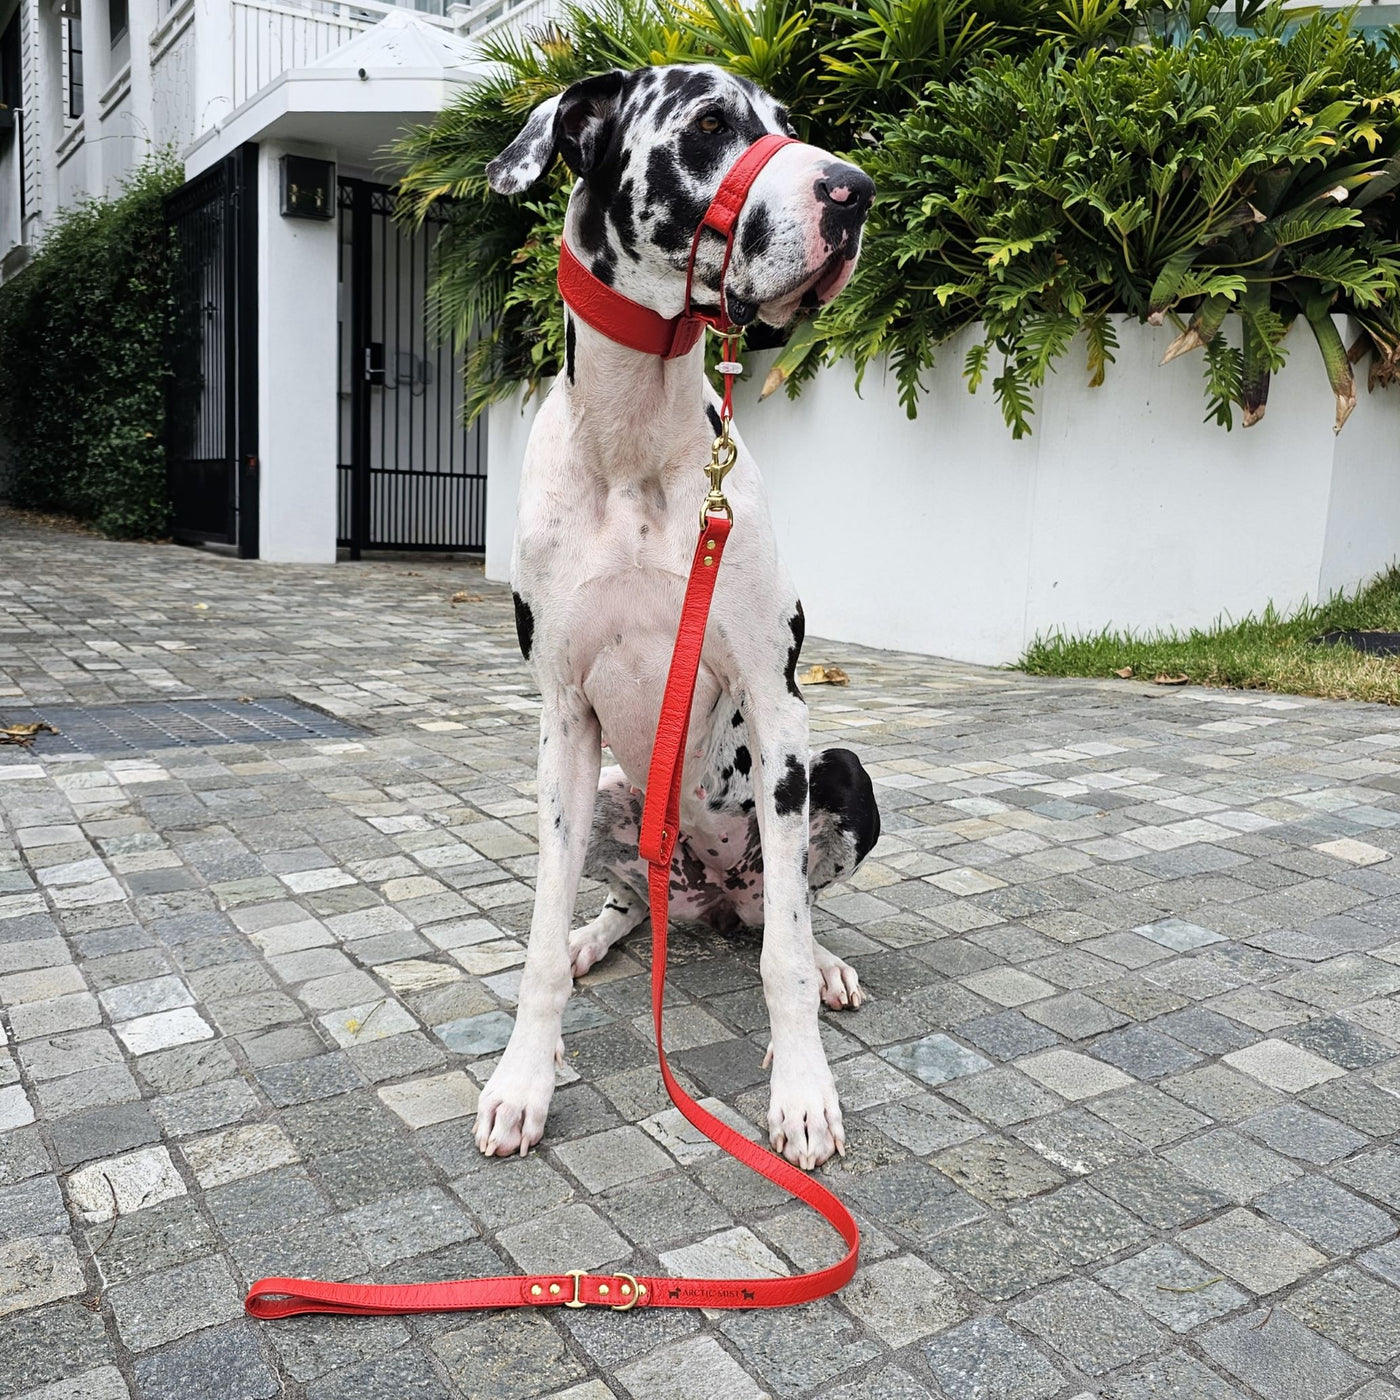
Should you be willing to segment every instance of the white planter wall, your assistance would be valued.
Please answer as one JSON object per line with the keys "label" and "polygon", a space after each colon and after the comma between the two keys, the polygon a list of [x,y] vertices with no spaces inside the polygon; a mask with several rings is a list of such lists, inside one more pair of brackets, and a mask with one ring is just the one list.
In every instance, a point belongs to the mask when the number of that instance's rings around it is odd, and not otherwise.
{"label": "white planter wall", "polygon": [[[959,371],[971,332],[945,347],[912,422],[898,403],[893,380],[871,369],[858,397],[849,366],[828,370],[796,400],[755,401],[771,355],[751,355],[756,371],[738,394],[738,425],[767,479],[780,548],[796,581],[813,635],[988,664],[1013,662],[1037,634],[1114,628],[1133,630],[1206,626],[1224,612],[1237,618],[1273,602],[1283,609],[1362,582],[1400,556],[1400,391],[1365,393],[1339,438],[1332,435],[1332,397],[1307,328],[1293,331],[1288,367],[1273,382],[1266,419],[1247,431],[1206,424],[1199,354],[1158,367],[1174,331],[1120,323],[1121,347],[1101,389],[1088,389],[1081,350],[1073,350],[1037,398],[1032,436],[1014,443],[988,387],[970,396]],[[492,409],[489,438],[487,577],[506,578],[520,456],[532,414],[517,399]]]}

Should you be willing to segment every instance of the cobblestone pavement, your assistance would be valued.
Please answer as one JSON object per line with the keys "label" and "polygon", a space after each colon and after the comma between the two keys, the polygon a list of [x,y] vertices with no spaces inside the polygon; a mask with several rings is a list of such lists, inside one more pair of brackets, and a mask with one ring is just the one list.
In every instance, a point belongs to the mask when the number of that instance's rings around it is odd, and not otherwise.
{"label": "cobblestone pavement", "polygon": [[[858,1014],[822,1014],[850,1133],[850,1156],[823,1172],[866,1224],[861,1274],[838,1298],[775,1314],[553,1312],[249,1323],[239,1309],[244,1285],[265,1272],[408,1281],[551,1266],[687,1272],[784,1271],[834,1259],[834,1239],[808,1213],[677,1129],[654,1070],[646,1016],[648,946],[640,934],[589,977],[568,1008],[568,1057],[543,1148],[526,1160],[482,1162],[470,1144],[470,1113],[509,1028],[532,887],[535,699],[515,648],[508,595],[460,561],[282,568],[0,523],[0,703],[112,703],[186,696],[296,696],[362,727],[356,739],[161,751],[115,760],[0,751],[0,1394],[32,1400],[440,1399],[705,1400],[823,1396],[826,1400],[1395,1399],[1400,1337],[1400,714],[1380,707],[1114,683],[1054,682],[818,642],[807,659],[841,663],[853,684],[808,692],[817,740],[854,745],[878,782],[886,834],[857,879],[819,904],[823,941],[852,961],[874,998]],[[762,1122],[764,1025],[755,940],[678,933],[668,1027],[691,1088]]]}

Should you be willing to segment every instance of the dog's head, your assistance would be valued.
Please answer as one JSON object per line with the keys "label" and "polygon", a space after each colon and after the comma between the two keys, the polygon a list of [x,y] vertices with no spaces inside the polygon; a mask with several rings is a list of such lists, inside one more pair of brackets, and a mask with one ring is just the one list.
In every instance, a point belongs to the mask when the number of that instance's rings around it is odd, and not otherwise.
{"label": "dog's head", "polygon": [[[669,317],[682,310],[687,264],[695,231],[727,171],[747,147],[768,133],[791,134],[787,112],[774,98],[751,83],[707,64],[608,72],[582,81],[534,109],[516,139],[486,168],[490,184],[498,193],[514,194],[532,185],[560,154],[579,179],[571,199],[567,230],[569,245],[594,275],[623,294]],[[726,311],[736,325],[757,319],[783,326],[801,306],[821,306],[837,295],[853,271],[875,186],[866,173],[814,146],[794,143],[777,151],[753,183],[738,224],[725,284]],[[699,306],[717,304],[723,246],[718,234],[702,237],[695,265],[693,300]]]}

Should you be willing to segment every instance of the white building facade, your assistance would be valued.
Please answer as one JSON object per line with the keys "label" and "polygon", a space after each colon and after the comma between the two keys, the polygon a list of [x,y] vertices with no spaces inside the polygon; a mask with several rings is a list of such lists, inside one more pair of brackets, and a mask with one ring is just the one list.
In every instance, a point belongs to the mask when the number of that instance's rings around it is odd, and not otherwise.
{"label": "white building facade", "polygon": [[478,38],[494,28],[547,18],[552,0],[488,0],[474,7],[437,0],[412,0],[416,8],[359,0],[0,0],[0,282],[19,273],[57,214],[87,197],[112,197],[138,162],[155,151],[173,151],[191,182],[172,201],[181,306],[171,447],[176,536],[274,560],[326,562],[341,548],[480,549],[484,543],[484,441],[461,426],[458,348],[434,335],[426,297],[432,226],[416,234],[395,225],[387,148],[410,124],[428,122],[477,71]]}
{"label": "white building facade", "polygon": [[[558,0],[491,0],[432,13],[357,0],[0,0],[0,281],[19,272],[56,214],[86,196],[111,195],[146,152],[173,147],[189,181],[169,205],[178,245],[179,324],[169,440],[176,537],[277,561],[322,563],[366,549],[485,550],[488,577],[506,578],[521,454],[534,407],[517,395],[471,431],[461,425],[460,348],[432,334],[426,291],[434,224],[415,232],[395,224],[387,146],[410,124],[429,121],[476,72],[482,34],[548,18]],[[1339,439],[1331,438],[1332,401],[1311,345],[1296,340],[1264,421],[1246,433],[1203,424],[1198,367],[1188,358],[1157,368],[1167,330],[1123,325],[1123,349],[1102,390],[1085,389],[1073,356],[1036,396],[1035,436],[1012,443],[988,394],[966,395],[958,346],[948,348],[911,423],[886,378],[872,369],[858,395],[846,367],[825,373],[796,401],[755,401],[756,382],[744,388],[740,424],[768,479],[780,547],[805,600],[813,634],[979,662],[1012,662],[1036,635],[1058,630],[1188,628],[1353,587],[1400,555],[1400,389],[1365,395]],[[824,511],[841,501],[844,527],[835,548]]]}

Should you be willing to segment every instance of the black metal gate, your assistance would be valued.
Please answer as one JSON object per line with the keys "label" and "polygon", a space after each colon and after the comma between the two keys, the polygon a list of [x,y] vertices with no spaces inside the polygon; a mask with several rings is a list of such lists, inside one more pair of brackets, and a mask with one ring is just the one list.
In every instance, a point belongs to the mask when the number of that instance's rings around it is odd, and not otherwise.
{"label": "black metal gate", "polygon": [[166,213],[176,243],[174,336],[171,355],[172,375],[167,401],[167,456],[174,538],[183,542],[234,545],[241,557],[258,557],[257,363],[257,302],[255,208],[256,145],[245,145],[167,198]]}
{"label": "black metal gate", "polygon": [[462,349],[454,340],[434,335],[428,295],[431,252],[444,220],[439,214],[414,232],[394,222],[394,193],[387,187],[347,177],[339,182],[340,249],[341,253],[339,541],[356,559],[363,549],[481,551],[485,542],[486,469],[483,425],[462,426]]}

